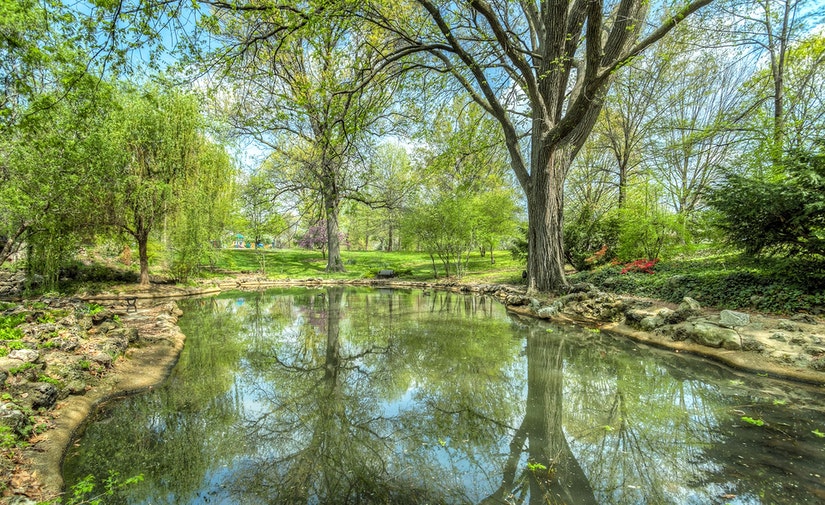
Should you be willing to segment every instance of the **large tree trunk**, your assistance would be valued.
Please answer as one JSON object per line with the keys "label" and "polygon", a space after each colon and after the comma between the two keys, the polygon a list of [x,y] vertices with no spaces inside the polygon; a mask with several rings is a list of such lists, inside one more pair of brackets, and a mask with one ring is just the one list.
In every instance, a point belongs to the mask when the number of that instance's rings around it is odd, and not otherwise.
{"label": "large tree trunk", "polygon": [[326,218],[328,253],[326,272],[343,272],[345,269],[340,254],[339,226],[338,222],[339,206],[335,200],[331,199],[326,206]]}
{"label": "large tree trunk", "polygon": [[[532,185],[527,196],[528,218],[528,293],[541,292],[563,292],[567,290],[568,285],[564,272],[563,216],[563,188],[567,162],[566,153],[563,149],[538,145],[534,158],[536,162]],[[534,142],[541,142],[538,135],[534,135]]]}

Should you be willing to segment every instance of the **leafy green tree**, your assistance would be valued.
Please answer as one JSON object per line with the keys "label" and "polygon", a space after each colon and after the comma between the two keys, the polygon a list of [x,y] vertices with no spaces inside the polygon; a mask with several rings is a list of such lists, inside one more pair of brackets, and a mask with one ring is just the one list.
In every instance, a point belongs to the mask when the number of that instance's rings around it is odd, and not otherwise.
{"label": "leafy green tree", "polygon": [[406,212],[405,229],[417,239],[420,246],[431,254],[436,275],[435,256],[440,259],[447,275],[451,273],[463,275],[471,250],[478,247],[485,256],[488,249],[491,253],[491,262],[495,262],[492,250],[516,231],[518,211],[515,192],[510,184],[503,140],[494,123],[476,103],[467,104],[456,99],[443,109],[425,132],[426,146],[421,149],[421,156],[426,159],[425,182],[419,188],[418,199]]}
{"label": "leafy green tree", "polygon": [[446,277],[452,273],[460,277],[465,271],[470,252],[475,246],[474,235],[475,219],[472,198],[463,198],[444,194],[432,201],[415,204],[405,215],[404,226],[406,232],[417,239],[419,245],[431,255],[434,276],[438,277],[435,260],[437,256],[442,264]]}
{"label": "leafy green tree", "polygon": [[90,206],[89,189],[96,177],[95,172],[104,153],[100,124],[110,106],[110,87],[93,74],[100,71],[101,63],[90,60],[87,53],[93,39],[81,25],[82,16],[73,16],[69,7],[57,1],[33,2],[26,0],[2,0],[0,4],[0,265],[26,246],[29,273],[42,275],[47,284],[52,285],[56,282],[60,268],[71,255],[88,228],[95,209]]}
{"label": "leafy green tree", "polygon": [[380,227],[377,233],[385,251],[398,249],[401,242],[398,232],[400,227],[403,211],[408,207],[411,198],[422,182],[421,170],[412,160],[405,147],[395,144],[385,143],[378,146],[368,162],[366,180],[367,184],[362,201],[370,209],[368,213],[378,213],[378,223]]}
{"label": "leafy green tree", "polygon": [[151,233],[163,224],[164,218],[173,215],[179,208],[187,181],[194,183],[203,160],[205,168],[210,165],[203,150],[202,120],[195,97],[178,92],[148,89],[127,91],[121,98],[122,108],[114,115],[111,125],[111,134],[114,142],[122,151],[122,155],[112,163],[110,176],[101,190],[109,225],[132,237],[138,245],[140,268],[140,285],[149,284],[149,241]]}
{"label": "leafy green tree", "polygon": [[219,145],[202,138],[197,155],[197,169],[186,174],[185,178],[178,182],[176,210],[171,216],[169,248],[171,253],[171,271],[180,280],[185,280],[199,273],[201,266],[206,264],[214,265],[219,249],[217,245],[228,230],[229,222],[234,214],[235,178],[237,173],[226,151]]}
{"label": "leafy green tree", "polygon": [[398,70],[381,58],[382,36],[369,26],[346,14],[352,3],[343,1],[261,6],[246,4],[217,12],[209,26],[212,34],[224,43],[211,57],[234,85],[230,117],[239,132],[249,136],[272,153],[267,162],[277,196],[288,195],[310,205],[313,221],[325,221],[328,253],[327,271],[344,271],[340,253],[339,218],[342,204],[346,199],[359,196],[365,184],[362,156],[372,134],[382,134],[389,106],[399,87]]}
{"label": "leafy green tree", "polygon": [[672,9],[660,9],[667,13],[659,20],[649,20],[650,4],[633,0],[582,2],[490,2],[479,0],[462,3],[417,0],[408,2],[374,2],[370,17],[377,24],[399,35],[398,47],[414,47],[432,57],[423,65],[448,73],[500,126],[512,169],[526,197],[529,228],[528,291],[559,291],[568,287],[564,272],[563,221],[563,186],[571,163],[592,130],[616,71],[663,37],[682,20],[712,0],[701,0],[679,4]]}
{"label": "leafy green tree", "polygon": [[31,97],[28,106],[21,111],[23,118],[16,124],[2,133],[3,160],[0,167],[0,264],[26,245],[28,273],[41,276],[49,288],[58,281],[60,268],[72,257],[80,241],[91,236],[97,217],[94,196],[98,183],[104,178],[101,170],[108,158],[108,140],[104,126],[105,110],[112,104],[108,86],[89,76],[69,89],[61,88]]}
{"label": "leafy green tree", "polygon": [[289,225],[279,211],[278,203],[275,194],[275,189],[270,182],[269,177],[265,172],[258,170],[247,176],[239,189],[239,196],[241,203],[240,211],[243,222],[244,233],[251,238],[256,245],[264,242],[266,237],[274,238],[282,233]]}
{"label": "leafy green tree", "polygon": [[825,149],[820,145],[816,151],[794,151],[784,157],[784,175],[771,177],[730,174],[711,196],[710,203],[719,214],[717,224],[725,234],[730,243],[741,248],[748,254],[773,253],[785,254],[802,253],[825,255]]}

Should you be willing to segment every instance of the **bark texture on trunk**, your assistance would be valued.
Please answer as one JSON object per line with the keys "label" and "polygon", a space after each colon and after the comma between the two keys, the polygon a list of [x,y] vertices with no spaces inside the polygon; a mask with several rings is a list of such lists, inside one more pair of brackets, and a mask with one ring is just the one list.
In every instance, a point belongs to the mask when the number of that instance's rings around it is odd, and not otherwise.
{"label": "bark texture on trunk", "polygon": [[544,149],[538,149],[533,158],[536,164],[533,176],[533,185],[529,189],[527,201],[528,211],[528,293],[543,291],[564,292],[568,286],[564,272],[563,211],[563,187],[567,162],[563,149],[549,147]]}
{"label": "bark texture on trunk", "polygon": [[326,209],[326,218],[328,253],[326,272],[341,272],[345,271],[344,265],[340,255],[340,250],[339,229],[338,220],[339,208],[336,202],[328,202]]}

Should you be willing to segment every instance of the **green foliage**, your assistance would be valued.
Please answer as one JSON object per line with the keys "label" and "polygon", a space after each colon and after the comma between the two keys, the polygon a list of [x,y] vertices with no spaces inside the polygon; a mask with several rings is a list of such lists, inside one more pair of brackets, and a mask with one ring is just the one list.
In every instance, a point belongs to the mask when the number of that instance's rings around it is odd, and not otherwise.
{"label": "green foliage", "polygon": [[38,375],[38,382],[42,382],[51,384],[59,388],[61,388],[64,386],[63,382],[59,380],[43,374]]}
{"label": "green foliage", "polygon": [[604,248],[603,260],[609,260],[613,255],[619,240],[619,234],[621,229],[619,215],[615,212],[601,214],[591,207],[586,205],[580,207],[565,220],[564,233],[565,255],[569,263],[578,270],[585,270],[593,267],[596,262],[593,259],[595,254]]}
{"label": "green foliage", "polygon": [[25,322],[26,318],[26,313],[18,313],[14,314],[5,316],[0,316],[0,328],[4,328],[9,329],[14,328]]}
{"label": "green foliage", "polygon": [[748,254],[774,253],[785,256],[802,253],[825,255],[825,152],[822,143],[816,152],[797,151],[789,153],[785,159],[781,173],[771,176],[748,176],[729,174],[719,188],[711,195],[709,202],[718,213],[717,226],[722,229],[730,243],[741,248]]}
{"label": "green foliage", "polygon": [[641,258],[662,258],[673,257],[688,240],[684,228],[680,222],[680,216],[672,213],[658,203],[659,196],[655,188],[645,183],[644,188],[637,194],[630,192],[628,202],[619,212],[618,221],[619,233],[615,254],[622,261],[629,261]]}
{"label": "green foliage", "polygon": [[202,265],[215,265],[217,250],[213,244],[219,241],[230,217],[234,192],[233,180],[236,172],[227,154],[221,146],[203,140],[198,153],[196,168],[190,171],[179,185],[177,193],[179,201],[178,209],[173,215],[169,245],[171,257],[170,270],[177,280],[184,281],[198,274]]}
{"label": "green foliage", "polygon": [[142,474],[125,479],[121,479],[118,473],[110,471],[108,477],[102,482],[103,486],[102,491],[97,484],[93,475],[88,475],[80,481],[73,485],[70,491],[65,496],[38,505],[102,505],[110,501],[120,489],[140,483],[145,479]]}
{"label": "green foliage", "polygon": [[741,420],[751,425],[761,427],[765,424],[763,420],[759,419],[755,419],[748,416],[743,416],[742,415]]}
{"label": "green foliage", "polygon": [[0,451],[7,451],[17,446],[18,442],[17,437],[9,426],[0,423]]}
{"label": "green foliage", "polygon": [[526,262],[529,250],[528,235],[528,226],[526,223],[522,223],[517,226],[518,230],[511,241],[509,249],[512,258],[521,262]]}
{"label": "green foliage", "polygon": [[106,309],[104,307],[96,303],[91,303],[86,306],[85,311],[88,315],[93,315],[97,314],[101,312]]}
{"label": "green foliage", "polygon": [[0,341],[9,341],[18,340],[22,338],[22,331],[17,328],[6,328],[0,327]]}
{"label": "green foliage", "polygon": [[9,369],[9,374],[12,375],[16,375],[22,373],[35,367],[36,365],[32,363],[28,362],[16,367],[12,367],[14,368]]}
{"label": "green foliage", "polygon": [[580,272],[571,276],[571,282],[588,282],[609,291],[655,298],[679,304],[684,297],[689,296],[708,306],[732,309],[751,309],[775,313],[821,310],[825,305],[825,263],[804,258],[785,259],[777,258],[767,258],[761,259],[729,254],[701,258],[663,261],[656,264],[656,276],[633,272],[621,276],[622,265],[607,265],[588,272]]}
{"label": "green foliage", "polygon": [[444,198],[432,203],[420,203],[405,216],[404,223],[404,230],[418,240],[422,248],[433,257],[433,276],[438,276],[435,264],[435,256],[440,259],[446,276],[454,275],[461,276],[465,271],[470,252],[474,247],[473,224],[473,213],[472,202],[467,198]]}

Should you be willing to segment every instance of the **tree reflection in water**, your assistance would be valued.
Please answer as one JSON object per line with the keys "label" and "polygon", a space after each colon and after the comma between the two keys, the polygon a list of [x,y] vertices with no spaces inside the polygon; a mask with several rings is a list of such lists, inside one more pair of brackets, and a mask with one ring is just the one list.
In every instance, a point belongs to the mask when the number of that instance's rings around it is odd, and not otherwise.
{"label": "tree reflection in water", "polygon": [[[334,287],[245,294],[243,298],[191,303],[182,322],[190,338],[178,368],[167,385],[152,394],[124,401],[106,416],[107,422],[92,424],[78,451],[67,458],[67,480],[71,482],[90,472],[104,478],[110,467],[124,475],[144,472],[147,481],[128,491],[127,503],[409,503],[550,504],[721,503],[721,495],[732,503],[762,503],[761,494],[778,503],[815,503],[824,486],[814,476],[823,465],[822,446],[803,440],[822,418],[823,396],[798,386],[738,376],[722,368],[668,353],[655,352],[604,334],[508,316],[500,305],[485,297],[440,293],[356,290]],[[741,426],[742,409],[757,412],[783,432]],[[765,446],[797,463],[766,469]],[[786,398],[793,407],[775,401]]]}

